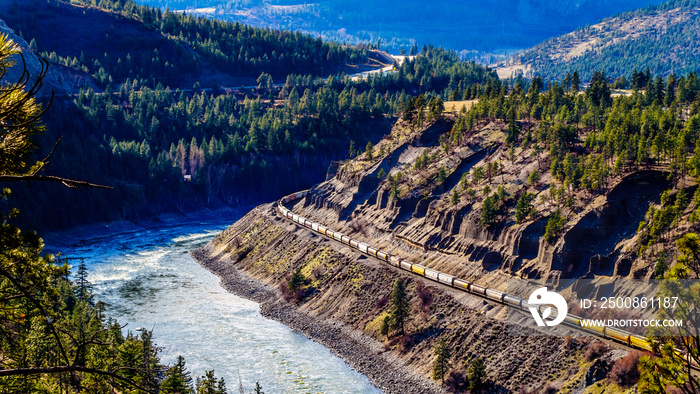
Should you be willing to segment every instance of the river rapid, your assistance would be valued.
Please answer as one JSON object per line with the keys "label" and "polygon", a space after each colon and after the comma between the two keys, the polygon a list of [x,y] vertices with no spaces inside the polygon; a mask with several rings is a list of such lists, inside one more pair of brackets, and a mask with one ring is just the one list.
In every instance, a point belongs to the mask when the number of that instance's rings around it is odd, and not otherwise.
{"label": "river rapid", "polygon": [[135,334],[142,327],[154,332],[154,342],[163,349],[159,356],[164,364],[173,364],[178,355],[183,355],[193,378],[204,375],[205,370],[214,369],[216,376],[225,378],[229,392],[237,391],[239,376],[247,393],[251,392],[257,381],[267,393],[381,393],[367,378],[355,371],[324,347],[306,338],[282,324],[262,316],[256,303],[228,293],[219,285],[219,278],[203,268],[188,253],[206,243],[233,221],[228,219],[226,223],[186,223],[104,236],[95,241],[83,243],[68,250],[69,257],[85,259],[96,299],[106,303],[108,316],[115,318]]}

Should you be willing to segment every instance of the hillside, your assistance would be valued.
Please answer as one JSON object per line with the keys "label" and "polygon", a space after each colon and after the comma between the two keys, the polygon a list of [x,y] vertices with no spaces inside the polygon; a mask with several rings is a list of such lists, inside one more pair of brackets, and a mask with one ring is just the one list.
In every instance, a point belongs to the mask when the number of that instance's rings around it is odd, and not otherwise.
{"label": "hillside", "polygon": [[505,78],[520,74],[529,77],[540,75],[547,80],[562,80],[566,74],[578,70],[583,80],[589,80],[594,71],[604,71],[609,78],[628,77],[636,70],[643,71],[648,68],[652,74],[665,76],[671,73],[682,74],[700,70],[700,52],[696,44],[700,38],[700,2],[694,1],[675,0],[663,4],[625,13],[606,19],[599,23],[581,28],[567,34],[547,40],[505,62],[496,65],[500,77]]}
{"label": "hillside", "polygon": [[[90,83],[69,90],[57,89],[57,96],[45,117],[46,131],[38,141],[45,151],[35,153],[43,158],[62,136],[62,141],[46,171],[51,174],[86,179],[112,186],[115,190],[81,193],[50,185],[33,185],[31,190],[17,190],[31,196],[18,202],[22,223],[33,228],[65,228],[84,223],[115,220],[157,220],[160,214],[244,204],[260,198],[268,199],[323,180],[329,163],[384,135],[409,94],[438,91],[445,95],[456,89],[462,91],[496,77],[494,73],[474,63],[461,61],[454,53],[430,47],[424,53],[403,63],[398,72],[361,79],[345,77],[342,70],[359,71],[360,65],[342,61],[367,56],[369,67],[387,64],[386,55],[360,47],[338,45],[297,33],[259,29],[234,23],[219,22],[118,3],[101,2],[105,9],[53,0],[37,7],[35,2],[5,3],[7,24],[29,40],[28,57],[34,47],[51,61],[50,70],[64,70],[62,75],[77,74]],[[325,65],[328,61],[336,66],[308,69],[308,64]],[[328,79],[319,78],[318,73],[339,72]]]}
{"label": "hillside", "polygon": [[403,48],[408,54],[413,43],[417,43],[419,48],[425,44],[439,45],[459,51],[489,51],[508,50],[530,47],[548,38],[600,20],[613,14],[659,3],[659,0],[628,0],[620,1],[600,0],[570,1],[492,0],[476,2],[448,1],[429,5],[422,1],[381,1],[335,0],[312,3],[307,3],[284,0],[258,0],[245,2],[225,0],[137,0],[141,4],[180,10],[221,19],[233,20],[258,26],[272,26],[321,34],[324,38],[344,42],[368,42],[374,44],[380,39],[382,47],[397,53]]}
{"label": "hillside", "polygon": [[[65,67],[57,65],[49,67],[47,73],[41,93],[48,96],[52,90],[59,92],[75,93],[82,87],[88,86],[96,88],[94,81],[90,76],[82,72]],[[15,42],[22,48],[24,56],[24,63],[30,75],[39,75],[42,71],[43,66],[38,57],[31,49],[26,41],[21,37],[17,36],[13,30],[0,18],[0,34],[6,35]],[[5,76],[8,81],[18,81],[23,70],[19,67],[13,67],[8,70]],[[14,60],[18,65],[22,64],[22,59],[16,56]]]}
{"label": "hillside", "polygon": [[[418,96],[410,100],[390,133],[363,154],[334,166],[328,180],[312,187],[304,198],[289,206],[296,214],[401,258],[494,289],[506,291],[513,281],[538,280],[564,286],[566,279],[616,280],[629,295],[638,290],[629,280],[651,280],[674,274],[687,263],[692,275],[700,274],[694,233],[700,229],[700,146],[697,142],[700,131],[700,86],[685,90],[691,78],[681,77],[682,88],[668,93],[662,90],[611,98],[609,84],[598,74],[586,92],[566,91],[557,84],[542,92],[542,80],[535,79],[527,92],[519,84],[511,90],[490,84],[461,110],[445,112],[439,99]],[[461,374],[477,355],[484,355],[490,382],[496,390],[570,391],[629,385],[608,374],[613,363],[604,357],[592,363],[581,354],[592,346],[584,339],[549,338],[534,345],[531,335],[515,340],[500,335],[507,314],[501,305],[492,305],[433,284],[428,287],[433,301],[426,306],[421,280],[371,258],[274,217],[269,204],[248,213],[201,252],[205,264],[236,292],[235,273],[246,275],[279,290],[265,299],[273,305],[281,304],[295,268],[308,280],[308,291],[297,296],[299,313],[332,325],[341,324],[370,338],[422,376],[429,377],[433,348],[440,337],[455,351],[455,370]],[[409,282],[413,307],[407,336],[380,334],[380,321],[389,311],[386,298],[395,277]],[[667,95],[672,101],[669,110],[658,105]],[[541,358],[545,350],[557,358]],[[675,116],[677,108],[683,108],[684,116]],[[270,314],[285,321],[293,318]]]}
{"label": "hillside", "polygon": [[245,25],[213,21],[139,7],[132,3],[100,3],[102,8],[98,8],[90,1],[26,1],[0,0],[0,9],[4,20],[19,35],[26,38],[34,50],[52,61],[94,75],[103,89],[107,85],[118,86],[128,79],[145,80],[154,88],[158,83],[173,88],[191,88],[195,82],[206,88],[257,85],[256,79],[264,72],[271,74],[277,81],[283,81],[289,73],[325,76],[340,72],[356,72],[361,65],[381,67],[378,63],[370,61],[368,49],[325,42],[312,36],[250,27]]}

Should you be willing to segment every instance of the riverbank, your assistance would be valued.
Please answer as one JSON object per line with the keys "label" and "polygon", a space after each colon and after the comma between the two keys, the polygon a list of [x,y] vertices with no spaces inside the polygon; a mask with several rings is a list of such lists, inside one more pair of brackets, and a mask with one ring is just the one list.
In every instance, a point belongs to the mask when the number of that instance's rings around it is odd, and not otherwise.
{"label": "riverbank", "polygon": [[213,248],[210,244],[191,252],[192,256],[204,267],[219,277],[222,285],[227,291],[260,304],[262,315],[280,322],[299,332],[308,338],[328,348],[332,353],[341,358],[354,369],[368,377],[372,383],[386,393],[444,393],[448,392],[432,382],[425,380],[403,364],[394,354],[374,339],[345,325],[338,322],[313,316],[281,298],[277,289],[252,277],[229,260],[216,256]]}
{"label": "riverbank", "polygon": [[192,376],[200,376],[212,369],[229,384],[241,379],[246,390],[251,390],[258,381],[267,392],[325,392],[378,393],[367,377],[361,375],[320,344],[311,341],[279,322],[261,315],[259,304],[233,294],[222,287],[220,279],[195,261],[189,252],[207,243],[245,212],[217,211],[184,216],[176,215],[151,223],[113,223],[92,227],[88,233],[81,229],[59,235],[64,244],[56,249],[68,257],[84,259],[95,298],[106,305],[105,314],[124,325],[123,333],[132,332],[142,327],[153,331],[153,339],[160,349],[159,358],[164,365],[172,365],[180,354],[184,356]]}
{"label": "riverbank", "polygon": [[[195,259],[220,278],[225,289],[260,303],[263,314],[281,322],[325,346],[371,380],[373,384],[387,392],[403,393],[446,392],[445,388],[432,379],[436,345],[444,340],[453,353],[451,372],[455,382],[464,382],[471,364],[478,358],[485,364],[486,388],[490,392],[538,392],[552,387],[567,388],[579,387],[589,365],[581,359],[590,341],[586,338],[541,337],[536,335],[513,334],[508,328],[506,307],[433,282],[368,257],[343,244],[318,235],[277,216],[273,204],[264,204],[250,211],[206,245],[194,252]],[[405,335],[381,334],[381,323],[389,309],[390,294],[397,278],[404,282],[411,311],[404,323]],[[287,288],[292,273],[300,269],[306,288],[295,296],[279,290]]]}

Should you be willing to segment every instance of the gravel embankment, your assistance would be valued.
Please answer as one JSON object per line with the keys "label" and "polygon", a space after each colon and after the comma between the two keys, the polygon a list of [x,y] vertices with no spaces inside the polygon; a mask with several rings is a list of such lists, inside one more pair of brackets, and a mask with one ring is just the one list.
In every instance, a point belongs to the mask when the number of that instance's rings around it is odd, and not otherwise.
{"label": "gravel embankment", "polygon": [[259,303],[262,315],[278,321],[299,332],[308,338],[326,347],[356,370],[368,377],[375,386],[387,393],[446,393],[441,387],[419,376],[399,361],[390,351],[386,351],[381,344],[363,334],[336,322],[316,318],[280,298],[277,290],[250,276],[230,262],[210,257],[209,245],[192,252],[192,256],[204,267],[221,278],[222,286],[229,292]]}

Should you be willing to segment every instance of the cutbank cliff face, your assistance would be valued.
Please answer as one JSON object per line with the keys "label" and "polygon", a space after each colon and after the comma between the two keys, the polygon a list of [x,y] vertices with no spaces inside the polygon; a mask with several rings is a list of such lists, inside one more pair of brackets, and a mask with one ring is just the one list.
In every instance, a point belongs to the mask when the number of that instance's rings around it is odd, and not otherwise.
{"label": "cutbank cliff face", "polygon": [[[333,178],[312,188],[303,203],[294,208],[298,213],[352,236],[380,246],[387,251],[452,274],[497,288],[505,276],[529,279],[592,278],[597,275],[647,278],[651,275],[646,264],[636,263],[630,251],[639,222],[643,220],[650,203],[658,202],[660,194],[669,187],[666,172],[651,169],[611,175],[595,194],[557,186],[548,171],[548,154],[531,149],[507,150],[502,124],[487,124],[463,146],[444,148],[438,136],[451,128],[450,121],[440,120],[422,131],[410,132],[397,124],[393,133],[374,147],[374,155],[380,156],[370,160],[366,154],[341,164]],[[524,193],[530,195],[530,214],[516,222],[517,202]],[[557,211],[562,218],[558,229],[549,237],[545,237],[547,221]],[[484,223],[484,209],[493,209],[493,221],[489,225]]]}
{"label": "cutbank cliff face", "polygon": [[[313,187],[307,197],[290,207],[294,212],[400,257],[496,289],[507,290],[508,279],[550,279],[605,276],[647,277],[651,274],[630,252],[637,227],[648,207],[668,186],[665,173],[653,169],[611,176],[595,195],[554,186],[550,174],[541,170],[548,167],[546,151],[504,149],[504,124],[486,123],[461,146],[446,147],[440,137],[453,126],[442,118],[417,131],[400,123],[368,153],[335,165],[327,181]],[[220,275],[233,291],[243,291],[229,278],[242,273],[267,289],[263,298],[249,294],[263,303],[263,311],[327,345],[388,392],[443,390],[430,381],[436,343],[444,338],[453,351],[454,384],[477,356],[484,359],[491,387],[496,391],[581,389],[605,377],[614,358],[605,346],[595,355],[608,354],[608,361],[586,361],[582,354],[591,347],[590,339],[577,336],[564,338],[510,335],[505,322],[509,314],[506,308],[403,272],[277,217],[271,203],[258,208],[228,229],[199,254],[211,270]],[[395,279],[405,280],[412,307],[406,336],[386,336],[380,333],[381,323],[389,310],[389,296]],[[515,221],[516,203],[524,193],[531,194],[531,207],[521,220]],[[289,292],[290,275],[298,269],[305,280],[302,291]],[[555,232],[546,227],[554,212],[562,217]],[[492,209],[491,221],[484,221],[484,210]],[[414,379],[422,385],[401,385]],[[343,337],[349,334],[350,342],[334,340]],[[298,324],[298,315],[310,320]],[[327,334],[330,327],[336,327],[337,333]],[[358,361],[358,351],[367,358]]]}

